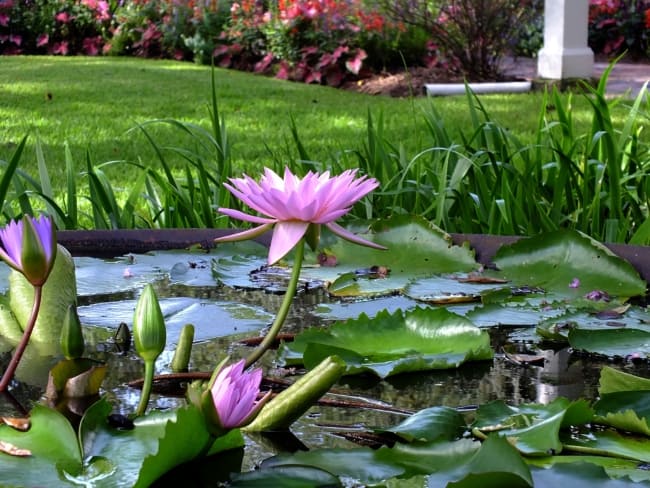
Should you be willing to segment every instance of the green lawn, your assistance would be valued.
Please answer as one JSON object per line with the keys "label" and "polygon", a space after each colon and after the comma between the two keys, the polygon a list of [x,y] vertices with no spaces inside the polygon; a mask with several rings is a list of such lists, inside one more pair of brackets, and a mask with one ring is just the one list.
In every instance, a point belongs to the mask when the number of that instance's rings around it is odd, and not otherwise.
{"label": "green lawn", "polygon": [[[7,160],[23,136],[30,135],[27,153],[20,166],[32,174],[36,169],[33,147],[36,136],[44,142],[46,162],[55,186],[63,180],[64,143],[68,144],[77,165],[82,164],[88,149],[94,164],[117,159],[153,162],[153,152],[140,132],[131,130],[138,124],[154,119],[169,118],[209,127],[210,67],[181,62],[109,57],[21,57],[0,57],[0,160]],[[327,163],[344,151],[361,148],[366,136],[368,111],[376,118],[383,114],[386,138],[395,144],[403,144],[409,154],[413,155],[427,145],[427,131],[421,113],[432,103],[443,116],[447,127],[454,133],[470,125],[466,97],[397,99],[359,94],[325,87],[288,82],[230,70],[216,69],[217,96],[233,147],[232,158],[237,169],[255,169],[271,160],[269,150],[279,158],[294,158],[289,127],[291,117],[295,119],[303,145],[313,159]],[[541,92],[523,95],[499,95],[481,97],[492,117],[525,139],[531,138],[535,130],[542,99]],[[153,132],[160,144],[181,147],[188,143],[179,132],[166,126],[158,126]],[[129,172],[116,173],[115,185],[128,184]]]}
{"label": "green lawn", "polygon": [[[0,168],[15,168],[10,162],[26,134],[29,142],[18,161],[18,172],[0,173],[0,197],[5,219],[42,210],[57,214],[58,228],[164,227],[198,227],[228,224],[224,218],[216,222],[215,208],[233,204],[221,185],[227,177],[244,171],[254,176],[264,165],[278,169],[286,165],[301,174],[300,160],[314,161],[318,170],[354,167],[379,180],[382,187],[353,212],[355,217],[372,218],[402,213],[420,215],[450,232],[530,235],[560,227],[575,228],[603,241],[650,243],[647,175],[649,171],[649,104],[624,100],[608,101],[602,96],[554,94],[550,104],[542,91],[526,94],[397,99],[278,80],[247,73],[173,61],[92,57],[0,57]],[[211,130],[213,74],[219,123],[218,136]]]}

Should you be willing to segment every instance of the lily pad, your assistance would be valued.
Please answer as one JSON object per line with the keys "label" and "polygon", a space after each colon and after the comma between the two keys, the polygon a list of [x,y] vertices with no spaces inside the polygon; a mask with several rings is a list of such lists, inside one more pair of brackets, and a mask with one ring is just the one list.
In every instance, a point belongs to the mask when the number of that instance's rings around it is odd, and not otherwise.
{"label": "lily pad", "polygon": [[610,296],[624,300],[630,297],[644,295],[647,286],[646,282],[640,278],[638,272],[626,261],[616,256],[603,245],[579,232],[566,229],[520,240],[510,245],[501,247],[495,255],[494,261],[499,270],[496,275],[517,284],[542,287],[548,292],[567,299],[579,299],[593,291],[604,291]]}
{"label": "lily pad", "polygon": [[[650,471],[644,469],[644,465],[635,460],[613,457],[582,455],[564,455],[539,458],[527,458],[535,482],[540,482],[539,486],[553,486],[558,483],[568,483],[572,486],[590,488],[594,486],[631,487],[635,483],[650,481]],[[602,470],[593,469],[593,466],[601,467]]]}
{"label": "lily pad", "polygon": [[504,287],[504,283],[478,283],[470,279],[468,274],[457,274],[423,278],[416,280],[408,285],[404,292],[405,295],[416,300],[437,305],[443,305],[467,302],[480,302],[483,294],[489,290],[500,289]]}
{"label": "lily pad", "polygon": [[650,390],[650,379],[641,377],[622,371],[606,366],[602,368],[600,373],[599,388],[598,390],[600,395],[604,395],[610,393],[614,393],[624,391],[637,391]]}
{"label": "lily pad", "polygon": [[635,329],[614,328],[609,330],[596,330],[570,329],[568,336],[569,344],[575,349],[612,357],[616,356],[621,357],[633,356],[638,357],[650,357],[650,331]]}
{"label": "lily pad", "polygon": [[399,479],[399,486],[404,486],[407,480],[419,475],[427,475],[428,486],[470,487],[483,486],[532,487],[532,478],[529,469],[520,455],[503,439],[493,436],[482,444],[466,439],[451,442],[443,441],[428,443],[398,444],[391,448],[381,448],[375,451],[366,448],[350,449],[324,449],[278,455],[263,462],[260,471],[262,473],[270,469],[299,466],[317,468],[335,475],[341,479],[366,485],[389,485],[390,481]]}
{"label": "lily pad", "polygon": [[564,436],[562,439],[567,450],[587,453],[591,450],[594,455],[603,455],[620,458],[629,459],[634,459],[646,463],[650,463],[650,439],[644,436],[625,436],[614,430],[605,430],[599,431],[595,430],[585,434],[576,434]]}
{"label": "lily pad", "polygon": [[[168,346],[175,345],[184,324],[191,323],[195,328],[194,341],[198,342],[239,333],[257,331],[273,320],[273,315],[258,307],[227,301],[215,301],[192,298],[179,297],[159,299],[167,330]],[[116,328],[122,321],[131,328],[136,300],[123,300],[96,304],[77,308],[82,325],[87,325],[110,328]]]}
{"label": "lily pad", "polygon": [[404,311],[417,307],[417,302],[401,295],[396,296],[382,297],[370,300],[354,300],[350,301],[346,300],[320,304],[315,308],[313,314],[325,320],[336,320],[340,321],[357,318],[362,314],[372,318],[380,312],[385,311],[393,313],[400,309]]}
{"label": "lily pad", "polygon": [[534,486],[546,487],[547,486],[570,486],[573,488],[592,488],[596,486],[600,488],[631,488],[639,485],[627,476],[621,478],[613,479],[608,473],[607,469],[596,464],[588,462],[581,462],[577,459],[573,459],[573,462],[557,464],[552,468],[548,469],[540,468],[535,468],[531,469],[532,476],[534,481]]}
{"label": "lily pad", "polygon": [[327,290],[331,295],[339,297],[356,297],[385,295],[402,291],[409,282],[419,277],[454,272],[467,272],[478,269],[479,265],[476,261],[472,250],[467,246],[457,246],[453,244],[449,235],[423,218],[408,216],[400,216],[375,222],[371,227],[371,233],[363,237],[387,247],[383,251],[355,245],[343,240],[336,240],[327,250],[328,254],[336,257],[337,265],[332,267],[304,268],[301,277],[329,283]]}
{"label": "lily pad", "polygon": [[598,401],[594,403],[594,408],[596,415],[596,420],[600,423],[630,432],[635,432],[650,436],[650,390],[643,390],[639,391],[627,391],[613,392],[601,395]]}
{"label": "lily pad", "polygon": [[7,442],[19,448],[30,451],[31,455],[23,457],[12,456],[0,453],[0,471],[3,484],[8,483],[12,486],[62,486],[61,473],[65,472],[75,475],[80,474],[82,467],[82,457],[76,434],[68,420],[60,413],[55,410],[36,404],[32,410],[30,416],[31,428],[25,432],[18,431],[6,425],[0,425],[0,441]]}
{"label": "lily pad", "polygon": [[346,374],[371,372],[382,378],[400,373],[436,369],[454,368],[466,361],[491,359],[493,355],[487,333],[479,329],[463,317],[443,309],[425,309],[420,307],[405,313],[399,310],[393,314],[381,312],[371,319],[364,315],[356,319],[336,324],[325,330],[309,329],[298,335],[293,342],[282,344],[279,356],[286,364],[305,364],[308,368],[318,363],[327,356],[335,354],[344,359],[347,364]]}
{"label": "lily pad", "polygon": [[499,435],[506,437],[524,454],[541,456],[562,452],[563,446],[559,437],[560,427],[584,424],[592,419],[593,413],[585,401],[571,402],[564,398],[559,398],[547,405],[535,404],[524,404],[517,407],[510,407],[500,400],[479,406],[473,428],[481,431],[490,432],[497,431]]}
{"label": "lily pad", "polygon": [[459,438],[466,429],[466,424],[463,416],[455,409],[448,407],[437,406],[421,410],[410,416],[398,425],[385,429],[380,429],[379,431],[391,432],[408,442],[419,441],[434,441],[439,439],[454,440]]}
{"label": "lily pad", "polygon": [[621,307],[613,307],[609,310],[571,310],[541,322],[537,327],[537,331],[543,338],[568,342],[570,330],[578,329],[585,331],[608,331],[624,329],[633,329],[650,332],[650,313],[644,308],[627,306]]}

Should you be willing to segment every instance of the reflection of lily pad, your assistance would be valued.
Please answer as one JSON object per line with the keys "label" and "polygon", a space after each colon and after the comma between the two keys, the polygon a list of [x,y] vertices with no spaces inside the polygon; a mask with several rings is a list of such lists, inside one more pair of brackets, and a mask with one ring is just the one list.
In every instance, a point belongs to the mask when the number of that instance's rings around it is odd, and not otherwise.
{"label": "reflection of lily pad", "polygon": [[347,374],[371,372],[382,378],[404,372],[453,368],[466,361],[491,359],[493,354],[489,342],[489,336],[463,317],[443,309],[417,309],[404,313],[400,310],[392,314],[380,312],[373,320],[364,315],[356,319],[334,325],[327,330],[310,329],[297,336],[294,342],[284,345],[279,356],[290,364],[303,363],[308,367],[318,363],[325,357],[334,353],[343,358],[348,365]]}

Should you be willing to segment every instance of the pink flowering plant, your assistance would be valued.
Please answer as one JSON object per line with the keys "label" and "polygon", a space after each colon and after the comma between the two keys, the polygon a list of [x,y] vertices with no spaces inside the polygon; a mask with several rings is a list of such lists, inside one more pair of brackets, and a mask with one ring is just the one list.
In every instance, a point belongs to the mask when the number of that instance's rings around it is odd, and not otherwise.
{"label": "pink flowering plant", "polygon": [[112,15],[108,0],[67,0],[60,2],[52,2],[45,0],[3,0],[0,4],[0,54],[54,54],[65,55],[72,54],[101,55]]}
{"label": "pink flowering plant", "polygon": [[650,0],[589,0],[589,45],[597,53],[613,56],[626,52],[634,57],[640,57],[650,55]]}
{"label": "pink flowering plant", "polygon": [[247,175],[240,178],[230,178],[231,184],[223,184],[229,191],[258,214],[248,214],[237,209],[219,208],[220,212],[231,217],[258,225],[254,228],[216,239],[217,243],[251,239],[273,229],[273,234],[268,256],[268,263],[273,264],[285,257],[290,251],[295,250],[293,268],[283,303],[269,332],[260,345],[248,358],[246,364],[251,365],[266,351],[275,338],[286,318],[291,302],[296,290],[303,258],[305,240],[313,250],[317,250],[322,225],[338,236],[351,242],[377,249],[385,249],[384,247],[350,232],[335,222],[349,212],[353,205],[379,186],[377,180],[365,176],[357,177],[357,170],[347,170],[337,176],[330,176],[328,171],[320,174],[309,171],[302,179],[285,167],[283,178],[267,167],[259,183]]}
{"label": "pink flowering plant", "polygon": [[36,323],[41,303],[43,286],[47,280],[54,265],[57,251],[57,243],[52,218],[42,216],[37,218],[26,216],[22,220],[12,221],[5,228],[0,230],[0,258],[12,268],[22,274],[34,288],[34,300],[31,314],[24,330],[22,338],[15,351],[0,381],[0,393],[6,390],[14,375],[17,367],[26,348]]}

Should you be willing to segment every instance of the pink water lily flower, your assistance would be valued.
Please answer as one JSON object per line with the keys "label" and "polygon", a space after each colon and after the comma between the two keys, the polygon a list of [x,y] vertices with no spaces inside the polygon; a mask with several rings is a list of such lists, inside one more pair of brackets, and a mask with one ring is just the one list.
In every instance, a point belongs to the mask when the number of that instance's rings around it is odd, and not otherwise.
{"label": "pink water lily flower", "polygon": [[275,225],[267,262],[272,264],[283,258],[306,234],[310,225],[324,225],[335,234],[349,241],[377,249],[385,249],[384,247],[361,238],[333,222],[348,212],[354,204],[380,185],[374,178],[356,177],[357,170],[346,170],[341,175],[330,177],[329,171],[319,174],[310,171],[301,179],[285,167],[284,179],[270,169],[266,168],[260,183],[245,175],[241,178],[230,178],[231,184],[223,184],[231,193],[251,208],[264,216],[251,215],[234,209],[220,208],[220,212],[234,218],[262,225],[228,236],[215,239],[216,242],[237,241],[257,237]]}
{"label": "pink water lily flower", "polygon": [[57,246],[53,225],[51,218],[43,216],[36,218],[25,216],[22,220],[12,221],[4,228],[0,230],[0,259],[4,260],[8,265],[23,274],[30,283],[35,286],[43,285],[51,272],[56,254]]}
{"label": "pink water lily flower", "polygon": [[254,418],[265,402],[267,398],[257,401],[262,377],[262,370],[258,368],[249,373],[244,372],[245,359],[228,366],[220,371],[210,389],[211,396],[220,426],[225,429],[233,429],[247,424]]}

